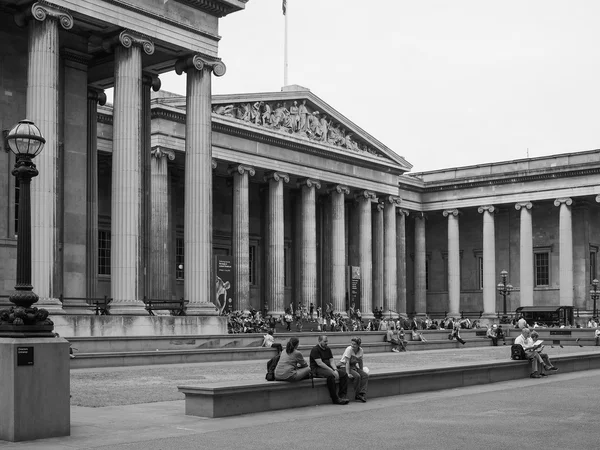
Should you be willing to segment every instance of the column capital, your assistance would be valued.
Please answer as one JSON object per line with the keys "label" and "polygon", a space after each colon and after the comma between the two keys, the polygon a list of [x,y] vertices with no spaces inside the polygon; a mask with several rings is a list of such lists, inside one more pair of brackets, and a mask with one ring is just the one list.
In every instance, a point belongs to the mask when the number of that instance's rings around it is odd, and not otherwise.
{"label": "column capital", "polygon": [[140,46],[146,54],[151,55],[154,53],[154,44],[150,39],[150,38],[142,34],[134,32],[130,30],[123,30],[117,35],[111,38],[105,39],[102,43],[102,47],[107,51],[111,51],[115,46],[120,45],[126,48],[130,48],[133,46]]}
{"label": "column capital", "polygon": [[393,196],[389,195],[391,196],[384,196],[382,200],[383,203],[392,205],[393,206],[399,207],[402,201],[400,197]]}
{"label": "column capital", "polygon": [[219,77],[224,75],[226,71],[226,66],[220,59],[212,58],[208,56],[199,54],[194,54],[178,60],[175,65],[175,70],[178,75],[180,75],[189,70],[194,69],[200,71],[204,69],[212,70],[215,76]]}
{"label": "column capital", "polygon": [[417,219],[426,220],[427,218],[427,213],[419,211],[416,211],[414,214],[414,218]]}
{"label": "column capital", "polygon": [[563,198],[559,198],[555,199],[554,204],[555,206],[559,206],[563,204],[564,204],[567,206],[571,206],[573,202],[571,198],[567,197]]}
{"label": "column capital", "polygon": [[285,173],[277,172],[270,172],[264,175],[264,181],[269,181],[272,179],[277,182],[281,180],[286,183],[289,183],[289,175]]}
{"label": "column capital", "polygon": [[596,202],[600,203],[600,194],[598,194],[595,199],[596,201]]}
{"label": "column capital", "polygon": [[483,205],[479,207],[478,208],[478,213],[483,213],[487,211],[488,212],[492,215],[495,211],[496,213],[496,207],[492,205]]}
{"label": "column capital", "polygon": [[339,194],[346,194],[346,195],[350,193],[350,189],[347,186],[338,184],[331,184],[327,186],[327,193],[337,192]]}
{"label": "column capital", "polygon": [[159,160],[164,157],[167,158],[172,161],[175,159],[175,153],[173,150],[158,146],[156,146],[151,148],[151,155],[158,160]]}
{"label": "column capital", "polygon": [[216,159],[212,158],[211,159],[211,166],[212,170],[216,169],[218,164]]}
{"label": "column capital", "polygon": [[87,96],[88,100],[92,100],[95,101],[102,106],[106,104],[107,98],[106,94],[105,94],[104,90],[89,86],[88,87],[88,92]]}
{"label": "column capital", "polygon": [[376,208],[377,212],[381,212],[385,209],[385,205],[384,202],[379,202],[376,204]]}
{"label": "column capital", "polygon": [[233,175],[234,173],[238,173],[239,175],[243,175],[248,172],[249,176],[255,176],[255,168],[253,167],[241,164],[237,164],[233,165],[230,165],[227,170],[227,171],[229,175]]}
{"label": "column capital", "polygon": [[357,201],[362,199],[367,200],[374,202],[378,201],[377,200],[376,194],[374,192],[366,190],[362,190],[364,191],[359,191],[354,194],[354,197]]}
{"label": "column capital", "polygon": [[320,189],[321,185],[319,181],[308,178],[300,179],[297,183],[297,187],[299,187],[306,186],[310,188],[315,187],[315,189]]}
{"label": "column capital", "polygon": [[69,12],[64,8],[53,5],[43,2],[36,2],[30,8],[15,15],[15,22],[21,27],[26,25],[27,19],[31,17],[38,21],[43,22],[49,17],[57,20],[65,30],[70,30],[73,26],[74,23],[73,18]]}
{"label": "column capital", "polygon": [[458,216],[460,212],[459,210],[455,208],[456,209],[448,209],[443,211],[443,216],[446,217],[450,216],[451,215],[455,217],[457,217]]}
{"label": "column capital", "polygon": [[410,213],[409,212],[408,210],[400,208],[397,208],[397,213],[398,215],[402,215],[406,217],[408,217]]}
{"label": "column capital", "polygon": [[144,72],[142,76],[142,84],[145,86],[149,86],[152,88],[154,92],[158,92],[160,90],[161,86],[161,81],[158,75],[146,72]]}
{"label": "column capital", "polygon": [[519,202],[515,204],[515,209],[519,211],[520,210],[523,208],[528,209],[526,210],[531,210],[533,205],[532,204],[531,202]]}

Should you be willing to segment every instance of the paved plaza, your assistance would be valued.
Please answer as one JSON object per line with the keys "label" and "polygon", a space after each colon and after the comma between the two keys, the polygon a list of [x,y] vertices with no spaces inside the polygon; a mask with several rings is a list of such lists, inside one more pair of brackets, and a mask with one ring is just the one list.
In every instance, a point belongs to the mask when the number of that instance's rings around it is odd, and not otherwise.
{"label": "paved plaza", "polygon": [[[184,415],[183,396],[176,391],[177,377],[205,377],[197,382],[209,383],[227,373],[231,379],[259,379],[264,376],[264,361],[248,361],[181,365],[72,370],[72,390],[73,396],[71,436],[20,443],[0,442],[0,449],[199,449],[264,449],[284,447],[294,449],[323,448],[344,449],[370,446],[375,448],[448,449],[504,449],[512,447],[558,449],[594,449],[599,447],[596,392],[600,386],[600,370],[558,374],[543,380],[526,379],[472,387],[373,399],[365,404],[353,402],[346,406],[326,405],[252,414],[220,419],[208,419]],[[462,348],[455,351],[439,350],[400,354],[390,353],[366,355],[367,364],[374,370],[396,367],[408,369],[469,364],[507,359],[507,347]],[[138,392],[129,382],[122,382],[123,388],[120,392],[131,391],[132,395],[124,395],[127,404],[100,407],[74,406],[88,402],[97,390],[101,396],[103,385],[136,378],[141,384],[172,392],[172,400],[141,403],[145,399],[135,398]],[[552,355],[594,352],[594,348],[556,348],[547,350]],[[157,376],[162,372],[165,377],[176,377],[171,381]],[[106,403],[119,403],[109,399]]]}

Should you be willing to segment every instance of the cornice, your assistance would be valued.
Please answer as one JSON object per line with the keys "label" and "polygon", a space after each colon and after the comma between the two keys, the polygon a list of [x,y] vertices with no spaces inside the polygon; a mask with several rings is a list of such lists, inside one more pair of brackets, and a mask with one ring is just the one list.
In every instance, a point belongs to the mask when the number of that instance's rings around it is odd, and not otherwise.
{"label": "cornice", "polygon": [[[182,3],[209,13],[218,17],[223,17],[238,10],[238,9],[231,6],[226,5],[219,1],[215,0],[175,0]],[[247,2],[247,0],[242,0],[243,4]]]}

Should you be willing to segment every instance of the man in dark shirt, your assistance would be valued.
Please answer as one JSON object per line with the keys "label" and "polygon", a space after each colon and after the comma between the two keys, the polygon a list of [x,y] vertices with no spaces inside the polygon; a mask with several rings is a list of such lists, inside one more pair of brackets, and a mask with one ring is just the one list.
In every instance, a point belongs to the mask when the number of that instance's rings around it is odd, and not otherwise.
{"label": "man in dark shirt", "polygon": [[[318,344],[311,350],[310,357],[310,363],[311,371],[314,377],[323,378],[327,378],[327,385],[333,404],[346,405],[350,401],[346,398],[347,390],[348,376],[345,371],[338,371],[334,361],[331,349],[328,348],[328,336],[318,335]],[[336,380],[339,380],[339,395],[336,391]]]}

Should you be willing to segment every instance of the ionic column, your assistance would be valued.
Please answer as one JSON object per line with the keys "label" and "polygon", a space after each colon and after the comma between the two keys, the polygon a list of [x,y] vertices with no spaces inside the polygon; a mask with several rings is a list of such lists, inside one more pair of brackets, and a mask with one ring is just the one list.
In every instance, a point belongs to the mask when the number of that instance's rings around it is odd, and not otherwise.
{"label": "ionic column", "polygon": [[372,240],[373,244],[373,271],[372,275],[373,297],[373,308],[383,309],[384,285],[384,226],[383,213],[384,207],[383,203],[377,203],[373,212],[372,232],[373,234]]}
{"label": "ionic column", "polygon": [[263,178],[269,183],[267,211],[268,209],[267,232],[266,263],[266,280],[265,293],[269,306],[268,314],[278,316],[284,313],[284,287],[285,275],[284,271],[285,267],[284,254],[284,214],[283,183],[289,183],[289,175],[277,172],[272,172]]}
{"label": "ionic column", "polygon": [[234,293],[233,291],[234,304],[233,306],[234,310],[244,310],[250,308],[250,268],[249,249],[250,245],[249,232],[249,176],[255,176],[255,169],[251,166],[239,165],[231,166],[228,171],[233,177],[233,216],[232,239],[233,267]]}
{"label": "ionic column", "polygon": [[310,303],[316,304],[317,298],[317,261],[316,228],[315,189],[320,189],[321,186],[319,182],[311,179],[305,179],[298,182],[297,186],[301,188],[301,215],[302,239],[301,243],[300,264],[301,287],[300,300],[307,308]]}
{"label": "ionic column", "polygon": [[533,274],[534,266],[533,259],[532,216],[531,210],[532,206],[532,202],[515,203],[515,209],[520,212],[520,306],[533,306],[533,299],[534,285]]}
{"label": "ionic column", "polygon": [[397,317],[397,293],[398,287],[397,268],[398,264],[397,259],[397,237],[396,208],[401,203],[398,197],[387,196],[383,204],[385,205],[384,214],[383,277],[383,296],[384,308],[386,312],[393,311],[393,317]]}
{"label": "ionic column", "polygon": [[186,101],[186,138],[184,228],[184,265],[185,269],[184,296],[188,303],[187,313],[195,315],[209,315],[218,314],[214,305],[210,300],[213,298],[215,281],[211,274],[213,253],[212,246],[212,146],[211,111],[211,71],[217,76],[222,76],[225,72],[225,65],[219,60],[209,61],[197,55],[176,62],[176,70],[178,74],[187,73]]}
{"label": "ionic column", "polygon": [[426,301],[426,243],[425,222],[426,218],[424,213],[416,213],[415,218],[415,248],[414,271],[414,307],[416,315],[425,315],[427,306]]}
{"label": "ionic column", "polygon": [[114,91],[111,218],[111,314],[144,314],[144,305],[140,298],[140,268],[141,258],[140,237],[142,198],[141,192],[142,170],[141,114],[142,104],[142,47],[149,56],[155,49],[152,43],[144,37],[124,30],[119,36],[115,52],[115,86]]}
{"label": "ionic column", "polygon": [[97,142],[97,104],[104,105],[106,102],[106,96],[103,91],[91,88],[88,90],[87,105],[87,183],[86,198],[87,202],[86,219],[86,294],[87,298],[96,298],[97,294],[98,258],[98,165]]}
{"label": "ionic column", "polygon": [[573,202],[571,198],[559,198],[554,201],[554,205],[560,207],[559,214],[559,266],[559,279],[560,287],[559,302],[560,306],[573,306],[573,247],[571,206]]}
{"label": "ionic column", "polygon": [[496,315],[496,285],[495,280],[496,276],[495,259],[495,230],[494,213],[496,208],[491,205],[478,207],[478,212],[483,215],[483,310],[485,315],[492,317]]}
{"label": "ionic column", "polygon": [[331,282],[329,287],[331,301],[334,307],[335,311],[341,312],[346,310],[345,296],[346,294],[346,272],[345,235],[345,195],[350,193],[349,189],[342,185],[330,186],[328,191],[331,195],[330,199],[331,211],[331,229],[326,231],[330,242],[331,262]]}
{"label": "ionic column", "polygon": [[361,313],[364,318],[372,318],[372,298],[373,291],[372,282],[373,278],[372,263],[372,209],[371,204],[377,201],[376,196],[373,192],[367,191],[363,191],[355,196],[358,203],[359,225],[359,243],[358,247],[361,277],[360,289],[361,293],[360,305]]}
{"label": "ionic column", "polygon": [[443,210],[444,217],[448,217],[448,275],[449,315],[457,318],[460,314],[460,256],[459,233],[459,211],[456,209]]}
{"label": "ionic column", "polygon": [[[63,313],[55,283],[58,272],[57,242],[58,236],[57,220],[59,199],[57,180],[59,153],[58,131],[59,83],[59,35],[58,22],[66,31],[73,27],[73,17],[68,13],[45,3],[34,3],[26,15],[33,17],[29,21],[29,36],[26,116],[38,126],[46,141],[43,151],[34,159],[40,175],[31,182],[31,208],[34,212],[31,216],[31,248],[32,284],[40,299],[35,306],[47,309],[52,314]],[[19,16],[18,21],[24,24],[25,17]]]}
{"label": "ionic column", "polygon": [[407,295],[406,286],[406,218],[410,213],[406,210],[397,208],[398,218],[396,221],[397,232],[396,246],[397,264],[397,303],[396,310],[400,316],[407,318],[406,293]]}
{"label": "ionic column", "polygon": [[150,186],[151,190],[150,225],[149,277],[150,285],[149,299],[169,299],[171,295],[170,286],[170,279],[173,275],[169,265],[172,246],[170,237],[171,229],[169,206],[170,202],[169,191],[168,160],[173,161],[176,153],[172,150],[154,146],[151,151],[151,179]]}

